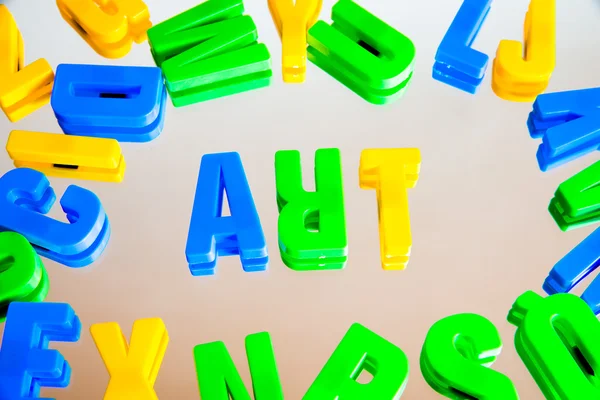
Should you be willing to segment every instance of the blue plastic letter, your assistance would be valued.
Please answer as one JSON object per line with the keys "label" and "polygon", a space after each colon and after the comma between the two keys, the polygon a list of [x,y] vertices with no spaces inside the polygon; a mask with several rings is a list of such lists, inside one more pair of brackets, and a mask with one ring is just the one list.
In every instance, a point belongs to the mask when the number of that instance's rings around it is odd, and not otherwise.
{"label": "blue plastic letter", "polygon": [[7,400],[39,400],[41,387],[65,388],[69,385],[71,374],[71,368],[59,351],[48,349],[49,341],[76,342],[80,339],[81,322],[70,305],[57,303],[23,303],[15,302],[9,306],[0,353],[0,399]]}
{"label": "blue plastic letter", "polygon": [[82,267],[90,264],[98,258],[107,245],[110,234],[110,224],[101,203],[95,194],[74,184],[68,187],[60,201],[61,206],[70,223],[64,223],[44,215],[50,210],[56,199],[55,193],[45,175],[40,172],[26,168],[18,168],[8,172],[0,178],[0,230],[20,233],[31,243],[40,255],[70,267]]}
{"label": "blue plastic letter", "polygon": [[[239,153],[233,152],[229,153],[207,154],[202,157],[186,248],[186,255],[192,275],[197,276],[214,274],[217,256],[239,255],[245,272],[263,271],[267,268],[268,258],[266,241]],[[227,194],[231,216],[222,217],[223,193]]]}
{"label": "blue plastic letter", "polygon": [[464,91],[474,94],[484,78],[487,69],[489,56],[476,50],[471,47],[485,21],[491,7],[492,0],[464,0],[464,1],[444,37],[437,51],[433,68],[433,78]]}
{"label": "blue plastic letter", "polygon": [[115,139],[122,142],[147,142],[157,137],[163,128],[167,94],[160,68],[154,67],[62,64],[60,64],[57,69],[51,100],[51,104],[59,124],[64,132],[68,134]]}
{"label": "blue plastic letter", "polygon": [[529,131],[532,138],[542,138],[542,144],[538,147],[537,156],[539,166],[542,171],[567,163],[600,148],[600,88],[594,88],[544,94],[538,96],[533,105],[533,111],[529,114],[528,125]]}
{"label": "blue plastic letter", "polygon": [[[587,276],[600,266],[600,228],[598,228],[567,254],[555,265],[546,279],[543,286],[544,291],[550,295],[558,293],[568,293],[576,286]],[[592,309],[596,315],[600,314],[600,278],[596,278],[583,293],[581,297]]]}

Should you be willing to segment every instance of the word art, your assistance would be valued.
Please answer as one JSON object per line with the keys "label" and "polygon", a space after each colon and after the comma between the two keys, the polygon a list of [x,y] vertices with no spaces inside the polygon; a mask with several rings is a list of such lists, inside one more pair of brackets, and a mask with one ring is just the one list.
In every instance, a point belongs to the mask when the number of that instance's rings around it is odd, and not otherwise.
{"label": "word art", "polygon": [[[278,230],[280,255],[285,265],[297,271],[340,269],[345,267],[348,253],[341,160],[339,149],[318,149],[315,153],[315,191],[309,192],[302,187],[300,152],[293,150],[278,151],[275,155],[275,166],[277,201],[279,211]],[[192,275],[214,275],[217,258],[221,256],[239,255],[244,271],[250,272],[266,270],[268,263],[267,244],[239,153],[204,154],[201,161],[186,248],[186,256]],[[385,270],[404,269],[408,262],[412,244],[410,226],[407,189],[415,186],[419,176],[421,157],[418,149],[368,149],[363,151],[360,164],[359,179],[362,188],[375,190],[379,212],[379,223],[382,265]],[[231,216],[222,216],[223,199],[226,194]]]}

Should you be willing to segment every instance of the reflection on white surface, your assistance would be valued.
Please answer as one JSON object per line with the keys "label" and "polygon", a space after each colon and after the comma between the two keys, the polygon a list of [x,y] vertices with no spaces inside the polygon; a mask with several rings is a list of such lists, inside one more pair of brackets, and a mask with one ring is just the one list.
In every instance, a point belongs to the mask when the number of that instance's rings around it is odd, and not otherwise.
{"label": "reflection on white surface", "polygon": [[[539,142],[530,138],[525,123],[531,104],[510,103],[497,98],[490,89],[491,67],[475,97],[431,79],[434,52],[462,1],[360,0],[361,5],[411,38],[418,48],[415,75],[405,97],[383,108],[369,104],[310,63],[304,85],[286,85],[280,80],[281,44],[265,2],[246,0],[247,11],[257,23],[260,41],[268,46],[273,58],[274,80],[271,87],[182,108],[167,107],[165,131],[152,143],[121,145],[128,164],[124,182],[119,184],[51,179],[58,196],[71,183],[91,189],[102,199],[114,232],[103,258],[88,268],[75,270],[44,260],[52,283],[48,301],[70,303],[81,318],[85,330],[78,344],[55,344],[74,368],[70,388],[43,390],[44,396],[70,400],[102,398],[109,377],[88,332],[90,324],[117,320],[128,338],[136,318],[162,317],[171,339],[155,388],[161,399],[198,399],[192,349],[196,344],[224,340],[248,387],[250,382],[243,340],[249,334],[265,330],[271,334],[286,398],[300,400],[352,323],[357,321],[404,349],[412,369],[404,397],[408,399],[438,399],[419,374],[419,354],[427,331],[435,321],[454,313],[475,312],[493,321],[502,335],[505,349],[493,367],[512,379],[524,400],[544,398],[513,349],[514,329],[505,318],[516,297],[528,289],[541,293],[541,285],[554,263],[592,231],[593,227],[562,233],[547,212],[547,205],[558,184],[598,159],[595,153],[544,174],[538,170],[535,154]],[[274,178],[274,153],[284,148],[301,150],[305,180],[312,178],[314,150],[326,147],[340,147],[342,155],[350,262],[343,271],[297,273],[282,265],[277,248],[277,213]],[[191,277],[184,253],[200,158],[204,153],[240,151],[267,240],[271,261],[266,273],[244,273],[236,257],[220,258],[215,277]],[[382,271],[380,264],[375,193],[358,188],[358,165],[361,150],[378,147],[418,147],[423,157],[419,184],[409,195],[413,243],[410,263],[406,271]],[[147,44],[137,45],[121,60],[101,59],[61,18],[53,0],[6,0],[23,34],[27,63],[44,56],[54,68],[60,63],[154,65]],[[557,4],[557,64],[548,92],[596,86],[599,5],[596,1],[575,0]],[[493,58],[500,39],[521,40],[527,0],[495,2],[475,44]],[[0,115],[0,130],[6,139],[11,129],[61,132],[49,105],[13,125]],[[154,24],[198,4],[198,0],[147,1]],[[7,154],[0,158],[0,173],[13,167]],[[333,1],[325,0],[321,16],[327,22]]]}

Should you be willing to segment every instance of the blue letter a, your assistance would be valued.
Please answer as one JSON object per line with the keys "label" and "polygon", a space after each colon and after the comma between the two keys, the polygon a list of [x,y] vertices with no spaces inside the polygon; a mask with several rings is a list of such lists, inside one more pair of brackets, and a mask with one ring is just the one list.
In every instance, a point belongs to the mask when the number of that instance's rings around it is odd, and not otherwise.
{"label": "blue letter a", "polygon": [[[186,248],[186,256],[192,275],[197,276],[214,274],[217,256],[240,255],[243,268],[246,272],[262,271],[267,268],[268,258],[266,242],[259,218],[239,154],[235,152],[228,153],[208,154],[202,157]],[[231,216],[222,216],[223,196],[226,192]]]}

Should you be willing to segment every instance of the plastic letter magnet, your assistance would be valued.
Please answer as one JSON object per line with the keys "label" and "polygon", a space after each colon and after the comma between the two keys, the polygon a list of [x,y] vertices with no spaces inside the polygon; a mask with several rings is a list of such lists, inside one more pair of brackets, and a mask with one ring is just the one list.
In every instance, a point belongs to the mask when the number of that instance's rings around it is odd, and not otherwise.
{"label": "plastic letter magnet", "polygon": [[556,294],[543,298],[534,292],[528,291],[521,295],[515,302],[508,316],[508,321],[517,327],[515,338],[515,347],[520,357],[541,390],[545,398],[551,400],[594,399],[600,398],[600,385],[597,378],[600,373],[600,322],[583,300],[571,294]]}
{"label": "plastic letter magnet", "polygon": [[595,223],[600,221],[600,161],[586,168],[564,182],[560,184],[549,204],[549,211],[555,221],[562,231],[566,231]]}
{"label": "plastic letter magnet", "polygon": [[119,143],[113,139],[105,139],[37,132],[21,131],[11,131],[6,148],[9,155],[14,162],[15,167],[24,167],[37,170],[49,176],[102,181],[109,182],[122,182],[126,166]]}
{"label": "plastic letter magnet", "polygon": [[162,132],[166,105],[166,90],[164,86],[161,70],[155,67],[62,64],[57,67],[55,86],[52,95],[51,104],[59,124],[66,134],[115,139],[121,142],[145,142],[153,140]]}
{"label": "plastic letter magnet", "polygon": [[[229,153],[207,154],[202,157],[185,253],[192,276],[214,275],[218,255],[219,256],[239,255],[245,272],[265,271],[268,263],[267,245],[251,192],[239,154],[234,152]],[[221,216],[225,192],[229,201],[230,216]]]}
{"label": "plastic letter magnet", "polygon": [[420,149],[412,148],[405,149],[368,149],[363,151],[361,155],[359,174],[360,187],[364,189],[375,189],[377,194],[379,222],[381,259],[383,268],[387,270],[401,270],[405,268],[409,260],[412,244],[407,189],[415,187],[419,177],[421,158]]}
{"label": "plastic letter magnet", "polygon": [[0,107],[11,122],[16,122],[45,105],[49,102],[54,80],[54,73],[48,62],[44,59],[39,59],[25,67],[23,38],[11,13],[5,5],[0,4]]}
{"label": "plastic letter magnet", "polygon": [[17,168],[6,173],[0,179],[0,230],[19,232],[34,246],[38,254],[70,267],[82,267],[90,264],[102,254],[108,242],[110,234],[110,227],[108,219],[100,201],[95,194],[79,186],[71,185],[66,189],[60,203],[69,223],[64,223],[43,214],[48,213],[57,198],[44,173],[27,168]]}
{"label": "plastic letter magnet", "polygon": [[[400,398],[404,391],[409,378],[409,363],[407,357],[401,349],[358,323],[354,323],[350,328],[305,395],[302,400],[342,399],[347,400],[395,400]],[[364,371],[371,375],[373,379],[368,383],[361,383],[357,380]]]}
{"label": "plastic letter magnet", "polygon": [[318,19],[322,6],[322,0],[300,0],[296,1],[284,0],[268,0],[269,8],[273,19],[282,41],[282,74],[284,82],[291,83],[301,83],[305,81],[307,50],[307,32]]}
{"label": "plastic letter magnet", "polygon": [[[598,228],[574,248],[559,261],[555,265],[550,272],[544,283],[543,288],[545,292],[551,295],[557,293],[568,293],[590,274],[600,266],[600,228]],[[583,293],[582,298],[591,308],[596,315],[600,314],[600,279],[595,279]]]}
{"label": "plastic letter magnet", "polygon": [[506,100],[520,102],[528,102],[532,101],[547,88],[555,66],[556,38],[556,0],[531,0],[524,24],[524,44],[518,41],[508,40],[502,40],[499,44],[493,64],[492,88],[498,97]]}
{"label": "plastic letter magnet", "polygon": [[277,200],[279,212],[278,231],[280,254],[285,265],[294,270],[299,271],[334,269],[341,269],[345,267],[348,253],[341,162],[341,155],[338,149],[318,149],[315,154],[315,192],[308,192],[303,189],[300,153],[294,150],[278,151],[275,155],[275,167]]}
{"label": "plastic letter magnet", "polygon": [[252,400],[283,400],[283,394],[270,335],[266,332],[251,334],[246,337],[245,344],[250,374],[252,379],[253,397],[249,395],[245,385],[224,343],[220,342],[213,342],[199,345],[194,348],[194,357],[200,394],[202,400]]}
{"label": "plastic letter magnet", "polygon": [[59,351],[48,349],[49,341],[76,342],[80,339],[81,322],[70,305],[57,303],[33,303],[15,302],[9,306],[0,353],[0,398],[13,400],[40,399],[40,391],[42,387],[53,388],[65,388],[69,385],[71,377],[71,367]]}
{"label": "plastic letter magnet", "polygon": [[339,0],[332,9],[332,26],[321,20],[316,22],[308,32],[308,56],[309,60],[360,96],[373,104],[386,104],[392,102],[402,96],[412,77],[415,57],[415,46],[410,39],[352,1]]}
{"label": "plastic letter magnet", "polygon": [[441,42],[436,53],[432,77],[439,81],[472,94],[476,92],[484,77],[487,69],[489,59],[488,55],[476,50],[471,47],[486,19],[490,11],[492,0],[464,0],[459,10]]}
{"label": "plastic letter magnet", "polygon": [[127,341],[119,325],[113,322],[94,324],[90,327],[90,332],[110,376],[110,380],[104,395],[105,400],[129,399],[134,400],[158,400],[154,387],[169,341],[169,337],[164,322],[159,318],[149,318],[135,321],[129,343]]}
{"label": "plastic letter magnet", "polygon": [[0,322],[4,322],[9,305],[13,302],[40,302],[45,299],[49,290],[49,280],[44,266],[40,258],[26,238],[17,233],[11,232],[0,232]]}
{"label": "plastic letter magnet", "polygon": [[63,19],[100,55],[107,58],[120,58],[128,54],[133,42],[142,43],[147,39],[147,31],[152,25],[148,8],[142,0],[55,0]]}
{"label": "plastic letter magnet", "polygon": [[155,26],[148,31],[149,44],[156,64],[163,70],[167,88],[174,106],[178,107],[264,87],[270,84],[272,76],[270,54],[266,46],[257,42],[258,36],[256,25],[250,16],[244,15],[243,0],[208,0],[174,17]]}
{"label": "plastic letter magnet", "polygon": [[533,110],[530,114],[527,123],[531,138],[543,138],[537,152],[537,159],[541,170],[545,171],[563,164],[600,149],[600,88],[594,88],[542,94],[537,97],[533,105]]}
{"label": "plastic letter magnet", "polygon": [[502,351],[502,342],[498,330],[490,321],[480,315],[472,314],[457,314],[443,319],[435,323],[430,329],[426,337],[421,354],[420,361],[422,374],[430,386],[437,392],[450,399],[518,400],[519,396],[511,380],[504,375],[490,368]]}

